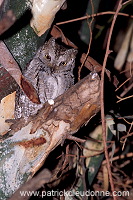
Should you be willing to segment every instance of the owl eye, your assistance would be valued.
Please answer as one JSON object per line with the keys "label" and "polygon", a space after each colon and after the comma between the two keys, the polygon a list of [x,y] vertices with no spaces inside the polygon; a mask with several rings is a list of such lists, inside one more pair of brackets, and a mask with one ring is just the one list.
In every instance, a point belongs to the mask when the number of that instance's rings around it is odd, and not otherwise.
{"label": "owl eye", "polygon": [[48,54],[44,54],[46,55],[44,56],[47,60],[51,60],[51,58]]}
{"label": "owl eye", "polygon": [[68,63],[63,61],[59,64],[64,66],[68,65],[66,64]]}

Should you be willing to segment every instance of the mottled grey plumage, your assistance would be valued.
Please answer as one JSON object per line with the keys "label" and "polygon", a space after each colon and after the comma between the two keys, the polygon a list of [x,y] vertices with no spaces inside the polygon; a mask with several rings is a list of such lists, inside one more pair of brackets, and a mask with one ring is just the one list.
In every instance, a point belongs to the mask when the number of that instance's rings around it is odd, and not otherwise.
{"label": "mottled grey plumage", "polygon": [[67,89],[71,87],[74,83],[73,69],[75,65],[75,59],[77,51],[78,50],[72,49],[68,49],[56,43],[54,38],[50,38],[50,40],[43,45],[37,52],[37,53],[23,74],[32,84],[36,90],[39,96],[41,103],[42,104],[36,104],[31,102],[25,94],[20,90],[17,93],[16,101],[15,118],[26,117],[37,113],[38,109],[40,109],[46,101],[50,99],[54,99],[58,96],[64,93]]}

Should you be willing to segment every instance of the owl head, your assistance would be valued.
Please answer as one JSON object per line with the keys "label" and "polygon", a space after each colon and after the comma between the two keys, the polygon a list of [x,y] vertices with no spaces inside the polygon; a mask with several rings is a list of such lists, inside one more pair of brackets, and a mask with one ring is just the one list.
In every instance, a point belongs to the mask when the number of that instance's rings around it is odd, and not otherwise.
{"label": "owl head", "polygon": [[56,73],[68,71],[73,71],[73,69],[75,65],[75,59],[77,52],[77,50],[73,48],[70,49],[58,44],[53,37],[46,42],[45,43],[41,49],[38,56],[42,63],[44,63],[45,68],[45,70],[47,65],[48,70],[52,72],[50,73]]}

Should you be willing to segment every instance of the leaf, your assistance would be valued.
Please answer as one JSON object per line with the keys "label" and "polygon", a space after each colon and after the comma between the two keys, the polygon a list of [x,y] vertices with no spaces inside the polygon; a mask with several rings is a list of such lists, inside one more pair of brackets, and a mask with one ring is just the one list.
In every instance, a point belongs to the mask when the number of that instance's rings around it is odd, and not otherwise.
{"label": "leaf", "polygon": [[15,80],[20,87],[20,78],[22,74],[19,67],[17,63],[14,59],[4,43],[5,42],[0,41],[0,53],[1,51],[0,58],[0,62],[2,66],[6,69]]}
{"label": "leaf", "polygon": [[2,99],[1,103],[0,104],[0,135],[3,135],[8,131],[11,124],[12,123],[6,123],[5,120],[8,119],[13,119],[14,117],[15,100],[15,92],[11,94]]}
{"label": "leaf", "polygon": [[32,0],[32,11],[33,17],[31,21],[31,26],[34,30],[38,36],[40,36],[45,33],[47,29],[49,29],[55,17],[55,15],[59,10],[62,6],[64,4],[65,0],[49,0],[51,1],[43,0]]}
{"label": "leaf", "polygon": [[11,27],[9,31],[5,32],[2,36],[2,41],[3,39],[5,43],[10,52],[22,70],[23,69],[26,67],[26,66],[31,60],[35,54],[37,50],[40,46],[44,44],[45,39],[47,35],[47,33],[42,36],[43,37],[38,37],[34,32],[32,28],[31,28],[29,24],[31,19],[31,14],[29,8],[29,3],[26,1],[15,0],[15,4],[14,1],[8,0],[10,1],[5,1],[5,5],[3,7],[3,12],[5,12],[10,9],[11,9],[15,15],[17,20],[16,20],[15,24]]}
{"label": "leaf", "polygon": [[109,178],[108,173],[107,166],[103,166],[103,174],[104,184],[103,182],[104,187],[104,191],[108,191],[109,187]]}
{"label": "leaf", "polygon": [[[80,37],[82,41],[86,44],[88,44],[90,40],[90,32],[88,24],[88,21],[90,21],[90,19],[88,20],[86,20],[82,22],[82,24],[80,32]],[[85,15],[90,15],[98,12],[98,8],[100,3],[100,0],[95,0],[91,1],[88,1],[87,9],[85,13]],[[93,31],[94,25],[94,21],[91,28],[92,30],[90,31]]]}
{"label": "leaf", "polygon": [[[95,142],[88,140],[87,139],[85,146],[85,150],[84,148],[83,153],[87,158],[86,159],[86,166],[89,170],[88,171],[88,179],[89,185],[91,185],[98,171],[102,161],[104,157],[104,154],[99,152],[99,155],[95,156],[95,154],[97,154],[99,150],[103,150],[103,143]],[[112,126],[114,123],[114,121],[112,117],[110,116],[106,116],[107,134],[107,140],[111,140],[111,139],[113,135],[112,131],[113,132],[114,131]],[[91,138],[102,141],[102,127],[100,124],[94,131],[89,134],[91,137]],[[87,150],[86,148],[87,146],[88,148]],[[82,186],[81,187],[82,189]]]}
{"label": "leaf", "polygon": [[[40,103],[38,95],[36,91],[29,81],[28,81],[23,77],[19,67],[15,60],[14,59],[11,54],[8,50],[5,44],[1,41],[0,42],[0,53],[1,51],[0,58],[0,62],[2,65],[10,74],[15,80],[20,87],[22,88],[25,93],[29,98],[32,102],[36,103]],[[4,77],[3,80],[4,82]]]}
{"label": "leaf", "polygon": [[61,38],[62,42],[67,45],[76,49],[79,48],[67,38],[65,36],[62,31],[58,26],[54,25],[51,31],[51,35],[55,38],[58,39],[56,38]]}
{"label": "leaf", "polygon": [[[130,45],[130,49],[127,59],[128,62],[132,63],[133,61],[133,31],[132,29],[131,41]],[[133,26],[133,25],[132,24],[132,26]]]}
{"label": "leaf", "polygon": [[118,123],[117,126],[117,130],[120,132],[126,132],[127,130],[125,129],[127,129],[125,125],[120,123]]}
{"label": "leaf", "polygon": [[121,70],[123,65],[126,60],[126,58],[128,51],[129,47],[132,34],[133,30],[133,24],[131,23],[128,29],[124,39],[121,46],[119,51],[116,57],[114,64],[115,68],[120,71]]}
{"label": "leaf", "polygon": [[83,63],[85,59],[85,61],[84,66],[90,70],[91,71],[100,72],[102,69],[102,65],[101,65],[95,60],[91,57],[89,56],[88,55],[86,59],[86,55],[87,54],[83,53],[80,59],[80,62]]}
{"label": "leaf", "polygon": [[[103,152],[101,155],[99,155],[95,156],[96,153],[97,155],[99,151],[99,153],[100,154],[100,153],[103,149],[103,143],[96,142],[88,140],[87,139],[85,146],[85,150],[84,148],[83,155],[89,158],[86,158],[86,166],[89,170],[88,171],[88,177],[89,185],[91,185],[93,180],[96,175],[98,171],[102,161],[104,157]],[[89,134],[91,138],[102,141],[102,127],[100,124],[93,132]],[[94,155],[94,157],[91,157],[89,156],[93,156]],[[86,149],[88,146],[88,150]]]}
{"label": "leaf", "polygon": [[2,19],[0,21],[0,36],[2,34],[12,26],[16,19],[16,18],[12,11],[11,10],[7,11],[6,15],[5,13]]}
{"label": "leaf", "polygon": [[9,94],[13,92],[17,89],[18,86],[16,82],[13,78],[6,70],[6,69],[0,66],[0,102],[2,99],[3,98]]}

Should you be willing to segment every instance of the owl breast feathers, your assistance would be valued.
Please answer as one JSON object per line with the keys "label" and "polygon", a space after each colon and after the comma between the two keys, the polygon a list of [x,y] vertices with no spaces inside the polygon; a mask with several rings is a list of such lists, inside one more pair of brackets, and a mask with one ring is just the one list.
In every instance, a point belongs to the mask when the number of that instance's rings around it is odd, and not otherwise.
{"label": "owl breast feathers", "polygon": [[77,53],[77,49],[68,49],[56,43],[55,39],[54,38],[50,38],[37,52],[35,56],[27,68],[23,73],[27,80],[29,80],[36,90],[40,99],[41,103],[42,104],[36,104],[31,102],[27,96],[19,89],[16,96],[16,101],[15,118],[26,117],[37,113],[38,109],[40,109],[47,100],[53,99],[62,94],[69,88],[74,84],[73,67],[74,69],[75,63],[75,58]]}

